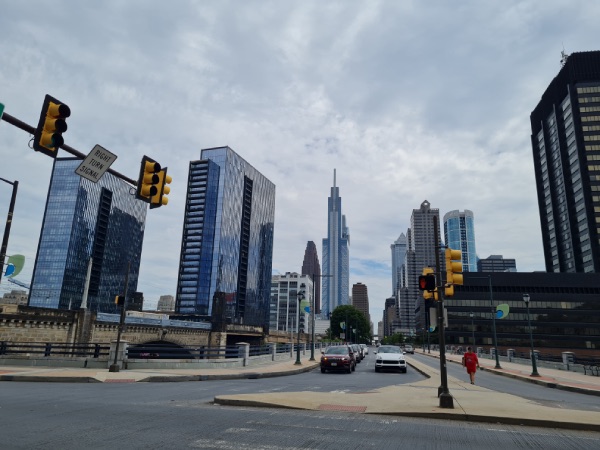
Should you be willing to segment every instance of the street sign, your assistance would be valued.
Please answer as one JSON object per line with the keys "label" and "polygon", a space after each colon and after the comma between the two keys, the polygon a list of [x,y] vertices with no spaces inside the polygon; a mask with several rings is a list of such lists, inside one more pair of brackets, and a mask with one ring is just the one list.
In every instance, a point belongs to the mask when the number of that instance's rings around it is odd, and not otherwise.
{"label": "street sign", "polygon": [[117,158],[117,156],[99,145],[96,145],[83,161],[81,163],[75,171],[76,174],[93,182],[97,182]]}

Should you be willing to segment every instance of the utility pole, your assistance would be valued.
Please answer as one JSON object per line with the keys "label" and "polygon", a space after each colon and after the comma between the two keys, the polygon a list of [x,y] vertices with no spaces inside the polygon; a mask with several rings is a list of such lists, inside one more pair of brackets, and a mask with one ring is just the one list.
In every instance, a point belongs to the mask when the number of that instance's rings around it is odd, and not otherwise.
{"label": "utility pole", "polygon": [[0,250],[0,282],[4,271],[4,264],[12,221],[18,186],[18,181],[11,182],[1,177],[0,180],[12,185],[12,193],[8,213],[2,242]]}
{"label": "utility pole", "polygon": [[[439,405],[440,408],[454,408],[453,403],[453,398],[448,389],[447,370],[445,350],[445,337],[444,314],[444,283],[442,280],[442,274],[440,264],[440,244],[436,243],[435,249],[436,261],[436,267],[438,290],[438,323],[440,346],[440,364],[441,384],[438,389]],[[434,238],[437,242],[438,232],[438,221],[437,216],[433,216]]]}
{"label": "utility pole", "polygon": [[118,357],[120,347],[121,335],[123,331],[125,319],[127,302],[128,281],[129,277],[130,266],[131,262],[128,262],[126,277],[125,279],[124,296],[123,304],[121,308],[120,320],[118,328],[117,340],[116,345],[115,353],[114,362],[109,368],[109,372],[119,372]]}

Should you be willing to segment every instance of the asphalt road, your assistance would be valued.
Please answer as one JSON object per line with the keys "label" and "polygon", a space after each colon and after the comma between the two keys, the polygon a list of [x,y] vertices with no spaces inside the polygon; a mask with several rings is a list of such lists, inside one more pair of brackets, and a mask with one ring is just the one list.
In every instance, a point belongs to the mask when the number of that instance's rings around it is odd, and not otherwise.
{"label": "asphalt road", "polygon": [[[551,388],[518,380],[484,371],[478,371],[476,377],[476,384],[494,391],[512,394],[535,401],[546,406],[558,408],[571,409],[577,409],[589,411],[600,411],[600,403],[597,396],[588,395]],[[447,375],[467,381],[468,375],[462,366],[452,362],[447,362]],[[423,363],[435,368],[439,369],[439,359],[425,356],[418,351],[413,355],[407,355],[411,358],[414,358]]]}
{"label": "asphalt road", "polygon": [[[499,449],[537,448],[566,450],[571,449],[600,448],[600,433],[421,419],[351,413],[219,406],[211,403],[216,395],[286,391],[357,392],[422,379],[422,375],[410,368],[407,374],[393,373],[374,373],[372,353],[362,362],[353,374],[333,373],[321,374],[318,369],[303,374],[273,378],[171,383],[30,383],[12,382],[0,383],[0,419],[1,433],[0,448],[5,449],[180,449],[198,448],[207,449],[264,450],[291,449],[396,449],[400,448],[457,450],[489,448]],[[545,394],[554,394],[558,391],[482,373],[480,384],[510,383],[511,390],[539,388]],[[456,366],[456,375],[463,375],[461,366]],[[416,355],[433,364],[438,361]]]}

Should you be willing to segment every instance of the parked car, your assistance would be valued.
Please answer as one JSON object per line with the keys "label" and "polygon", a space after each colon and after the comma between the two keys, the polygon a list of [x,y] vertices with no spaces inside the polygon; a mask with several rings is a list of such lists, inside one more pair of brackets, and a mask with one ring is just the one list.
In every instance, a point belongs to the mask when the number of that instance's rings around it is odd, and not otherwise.
{"label": "parked car", "polygon": [[328,371],[343,371],[347,373],[350,373],[355,370],[356,366],[355,352],[350,345],[342,345],[329,347],[322,353],[320,364],[321,373],[324,373]]}
{"label": "parked car", "polygon": [[363,357],[366,357],[364,356],[368,355],[368,346],[365,344],[359,344],[361,348],[363,353]]}
{"label": "parked car", "polygon": [[403,373],[407,373],[407,365],[402,350],[399,346],[391,345],[381,345],[377,350],[375,364],[375,372],[379,372],[383,369],[392,369],[397,370]]}
{"label": "parked car", "polygon": [[412,345],[406,344],[404,347],[404,352],[407,353],[414,354],[414,347],[413,349]]}
{"label": "parked car", "polygon": [[359,345],[357,344],[350,344],[351,348],[352,347],[355,354],[356,362],[359,363],[361,362],[364,357],[361,349]]}

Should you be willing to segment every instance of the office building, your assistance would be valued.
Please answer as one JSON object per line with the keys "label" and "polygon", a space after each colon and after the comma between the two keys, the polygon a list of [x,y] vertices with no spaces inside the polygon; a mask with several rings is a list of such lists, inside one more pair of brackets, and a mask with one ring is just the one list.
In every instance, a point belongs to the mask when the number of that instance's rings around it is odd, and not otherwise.
{"label": "office building", "polygon": [[352,286],[352,305],[359,311],[364,315],[368,323],[370,323],[369,302],[367,285],[359,282]]}
{"label": "office building", "polygon": [[531,138],[546,272],[600,272],[600,51],[575,53],[569,55],[561,69],[543,94],[540,101],[530,116],[532,132]]}
{"label": "office building", "polygon": [[336,171],[334,170],[333,186],[328,201],[328,237],[323,240],[323,272],[331,277],[323,277],[322,282],[323,289],[322,294],[321,314],[323,318],[329,318],[331,314],[339,305],[349,305],[349,250],[350,240],[349,229],[346,224],[346,219],[342,212],[342,200],[339,194],[339,189],[336,185]]}
{"label": "office building", "polygon": [[506,259],[501,255],[491,255],[487,258],[483,259],[479,259],[477,263],[478,272],[516,272],[516,259]]}
{"label": "office building", "polygon": [[489,351],[493,344],[493,319],[491,313],[501,303],[509,306],[508,316],[495,320],[497,339],[501,354],[505,355],[507,349],[513,349],[519,354],[529,355],[530,341],[527,308],[522,294],[529,294],[529,308],[534,348],[542,353],[548,353],[548,349],[554,349],[553,353],[559,356],[561,351],[572,351],[580,356],[584,354],[597,355],[600,349],[600,275],[579,273],[511,272],[496,273],[464,273],[464,285],[455,287],[455,294],[451,301],[444,302],[448,313],[448,325],[445,336],[447,345],[471,345],[474,336],[476,345]]}
{"label": "office building", "polygon": [[268,328],[273,242],[275,199],[275,185],[265,177],[228,146],[201,150],[201,160],[190,161],[176,299],[176,313],[181,314],[191,314],[211,317],[218,323],[234,323]]}
{"label": "office building", "polygon": [[[300,333],[308,333],[312,330],[310,310],[306,310],[311,307],[313,299],[313,289],[312,278],[308,275],[300,275],[294,272],[292,273],[288,272],[284,275],[273,275],[271,281],[270,314],[270,320],[269,329],[273,331],[297,332],[299,325]],[[305,293],[304,305],[300,305],[298,301],[298,291],[303,288]]]}
{"label": "office building", "polygon": [[463,272],[477,272],[477,258],[475,241],[474,220],[474,216],[472,211],[468,210],[462,211],[454,210],[445,214],[443,219],[444,225],[444,242],[449,248],[462,251],[462,262]]}
{"label": "office building", "polygon": [[[410,222],[412,226],[407,230],[406,283],[406,289],[401,289],[398,306],[400,317],[401,329],[405,332],[413,333],[417,330],[427,326],[425,304],[422,293],[418,288],[418,278],[422,273],[424,267],[436,267],[436,251],[440,250],[441,235],[439,219],[439,209],[431,207],[429,202],[425,200],[418,209],[413,209]],[[435,217],[438,223],[437,235],[435,235],[433,221]]]}
{"label": "office building", "polygon": [[172,295],[162,295],[159,299],[157,305],[157,311],[168,312],[174,312],[175,310],[175,297]]}
{"label": "office building", "polygon": [[392,258],[392,295],[397,298],[398,294],[398,290],[402,287],[403,283],[405,267],[405,260],[407,248],[407,239],[405,234],[401,233],[398,239],[390,246]]}
{"label": "office building", "polygon": [[314,299],[315,305],[315,313],[319,313],[321,309],[320,303],[321,293],[321,270],[315,243],[312,241],[308,241],[304,256],[301,272],[302,275],[310,275],[313,280],[314,284],[315,295]]}
{"label": "office building", "polygon": [[[28,302],[29,306],[62,309],[77,309],[84,306],[93,311],[111,313],[116,313],[115,296],[123,293],[127,288],[128,302],[136,292],[147,208],[147,204],[131,195],[132,186],[110,173],[105,173],[96,184],[74,173],[82,160],[75,158],[56,158],[54,163],[41,231]],[[82,304],[89,265],[90,272],[87,302]]]}

